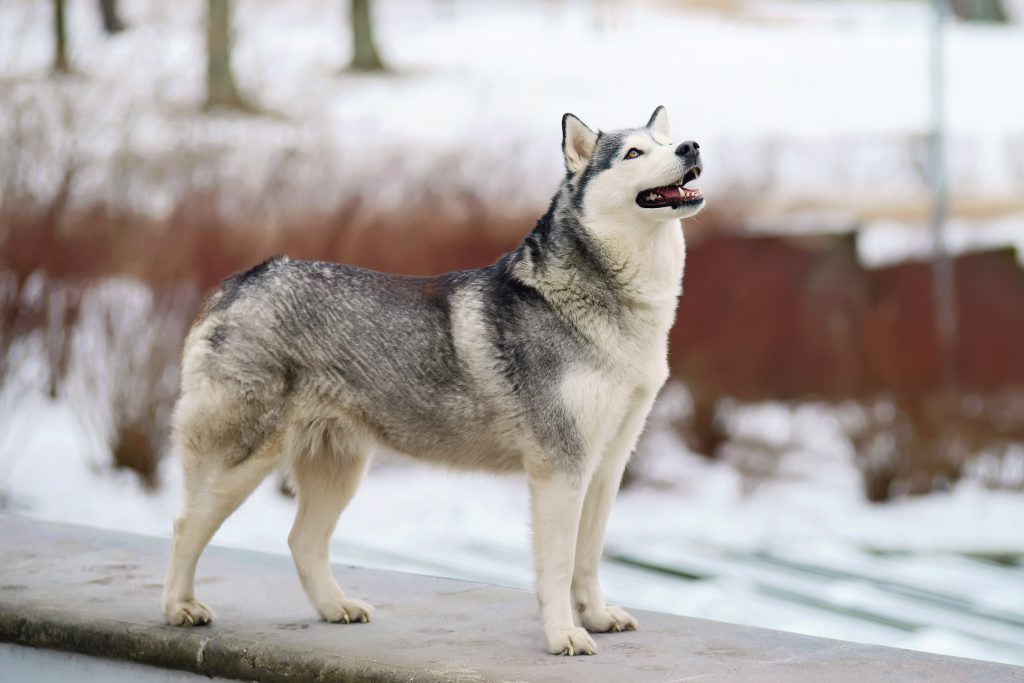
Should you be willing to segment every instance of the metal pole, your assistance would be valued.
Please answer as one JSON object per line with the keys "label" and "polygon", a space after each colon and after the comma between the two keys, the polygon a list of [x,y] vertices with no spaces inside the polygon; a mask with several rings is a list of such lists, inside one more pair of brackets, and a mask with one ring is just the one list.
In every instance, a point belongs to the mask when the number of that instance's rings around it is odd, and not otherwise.
{"label": "metal pole", "polygon": [[930,73],[931,87],[930,181],[932,198],[931,225],[933,248],[933,285],[936,325],[940,354],[940,376],[945,383],[952,379],[952,355],[957,335],[957,316],[953,265],[946,244],[946,228],[948,209],[948,198],[945,169],[945,150],[946,132],[945,109],[944,28],[947,11],[946,0],[932,0],[934,15],[931,37]]}

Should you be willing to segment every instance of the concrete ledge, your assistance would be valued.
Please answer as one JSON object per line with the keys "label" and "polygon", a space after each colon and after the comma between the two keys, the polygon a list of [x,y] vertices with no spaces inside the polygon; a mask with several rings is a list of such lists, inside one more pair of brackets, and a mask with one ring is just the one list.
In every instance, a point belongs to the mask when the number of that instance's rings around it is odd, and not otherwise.
{"label": "concrete ledge", "polygon": [[204,556],[199,569],[198,595],[218,612],[217,622],[205,628],[181,629],[164,625],[159,610],[160,584],[169,544],[165,541],[0,515],[0,641],[110,658],[227,678],[264,681],[686,681],[984,681],[992,683],[1024,680],[1024,668],[816,638],[661,614],[636,612],[642,629],[634,633],[597,635],[597,657],[558,658],[544,654],[533,597],[525,592],[472,583],[392,572],[336,567],[344,589],[378,607],[373,624],[338,625],[319,622],[305,599],[289,558],[213,547]]}

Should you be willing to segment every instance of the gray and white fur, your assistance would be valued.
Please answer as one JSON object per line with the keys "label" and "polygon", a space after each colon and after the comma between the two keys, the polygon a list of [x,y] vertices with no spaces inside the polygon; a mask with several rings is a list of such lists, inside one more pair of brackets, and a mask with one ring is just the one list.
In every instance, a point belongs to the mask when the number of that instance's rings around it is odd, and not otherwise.
{"label": "gray and white fur", "polygon": [[498,472],[526,471],[530,494],[537,593],[548,652],[567,655],[596,653],[590,633],[636,629],[637,621],[621,608],[606,605],[597,577],[606,521],[622,475],[656,395],[668,375],[667,340],[681,289],[685,250],[680,220],[704,208],[699,190],[681,187],[699,176],[701,165],[697,143],[671,143],[665,110],[659,106],[646,126],[604,133],[592,131],[571,113],[563,116],[563,149],[567,172],[547,211],[519,247],[489,267],[431,277],[398,276],[332,263],[274,258],[225,280],[210,296],[185,342],[180,396],[173,418],[173,443],[184,465],[185,501],[175,525],[170,564],[164,584],[163,611],[170,624],[189,626],[210,622],[214,613],[194,596],[197,560],[217,529],[270,472],[289,470],[299,501],[289,543],[302,585],[321,617],[330,622],[369,622],[372,608],[342,592],[329,568],[328,543],[339,516],[355,492],[375,446],[445,465]]}

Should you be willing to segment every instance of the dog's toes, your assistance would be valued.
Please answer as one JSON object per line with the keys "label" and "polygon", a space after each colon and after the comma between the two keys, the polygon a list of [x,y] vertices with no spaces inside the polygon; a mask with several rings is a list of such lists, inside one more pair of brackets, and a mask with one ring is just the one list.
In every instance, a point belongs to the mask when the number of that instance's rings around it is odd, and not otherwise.
{"label": "dog's toes", "polygon": [[578,627],[553,631],[547,634],[548,653],[568,656],[583,655],[592,655],[597,653],[596,645],[585,629]]}
{"label": "dog's toes", "polygon": [[373,607],[362,601],[349,598],[340,598],[328,604],[319,606],[318,610],[324,620],[334,623],[370,623],[373,611]]}
{"label": "dog's toes", "polygon": [[618,632],[623,631],[634,631],[638,629],[638,621],[631,615],[620,607],[612,606],[608,606],[607,610],[612,619],[614,624],[611,630]]}
{"label": "dog's toes", "polygon": [[637,630],[638,622],[633,616],[621,608],[614,606],[607,606],[603,612],[588,610],[581,615],[584,626],[589,632],[616,632]]}
{"label": "dog's toes", "polygon": [[175,626],[200,626],[210,623],[216,615],[209,607],[195,599],[189,599],[175,602],[164,606],[164,613],[168,623]]}

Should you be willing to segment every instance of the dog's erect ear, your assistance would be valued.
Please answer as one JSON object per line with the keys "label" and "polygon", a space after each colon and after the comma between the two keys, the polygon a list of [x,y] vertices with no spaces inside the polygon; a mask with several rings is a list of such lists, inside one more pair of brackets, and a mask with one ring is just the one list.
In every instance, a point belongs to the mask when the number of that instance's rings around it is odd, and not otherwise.
{"label": "dog's erect ear", "polygon": [[659,105],[654,111],[647,124],[647,128],[653,133],[659,136],[666,138],[670,138],[669,124],[667,114],[665,107]]}
{"label": "dog's erect ear", "polygon": [[589,162],[593,155],[598,135],[588,127],[577,117],[569,112],[562,117],[563,151],[567,168],[570,172],[574,173],[585,167]]}

